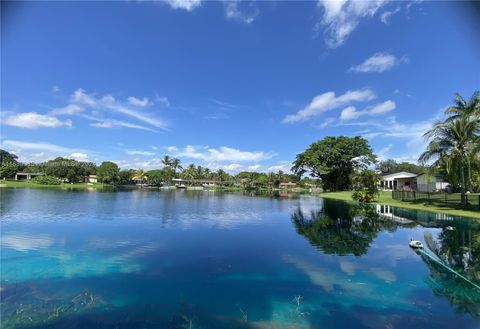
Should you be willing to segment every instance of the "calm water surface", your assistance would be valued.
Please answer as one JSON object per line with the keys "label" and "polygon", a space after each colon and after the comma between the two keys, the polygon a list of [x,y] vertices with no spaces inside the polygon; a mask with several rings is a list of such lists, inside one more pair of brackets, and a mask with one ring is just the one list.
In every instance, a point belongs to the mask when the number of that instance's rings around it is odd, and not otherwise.
{"label": "calm water surface", "polygon": [[472,220],[385,207],[363,207],[310,196],[258,196],[202,191],[73,191],[3,188],[1,194],[1,328],[480,328],[480,290],[408,247],[409,238],[424,240],[438,257],[476,284],[480,284],[480,222]]}

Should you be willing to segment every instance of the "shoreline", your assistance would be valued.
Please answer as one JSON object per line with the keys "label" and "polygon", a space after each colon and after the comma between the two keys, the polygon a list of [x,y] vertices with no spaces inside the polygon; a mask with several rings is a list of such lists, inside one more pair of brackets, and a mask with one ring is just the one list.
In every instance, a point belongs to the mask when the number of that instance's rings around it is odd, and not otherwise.
{"label": "shoreline", "polygon": [[[423,203],[419,204],[406,201],[395,200],[391,198],[391,193],[382,191],[379,198],[370,204],[382,204],[394,206],[401,208],[454,215],[473,219],[480,220],[480,211],[459,209],[446,206],[439,206],[431,204],[427,205]],[[63,183],[59,185],[43,185],[30,182],[4,181],[0,183],[0,188],[28,188],[51,189],[61,189],[65,190],[72,189],[94,189],[96,190],[109,189],[115,186],[105,185],[101,183]],[[288,190],[276,189],[263,189],[258,191],[266,191],[290,193],[306,193],[323,198],[327,198],[345,201],[352,203],[356,202],[351,197],[351,191],[331,192],[308,192],[308,189],[297,188]],[[134,185],[120,185],[119,188],[126,189],[153,190],[176,189],[172,186],[162,188],[158,187],[141,187]],[[231,192],[240,191],[246,191],[241,187],[215,187],[206,190]],[[201,186],[196,186],[186,190],[204,190]]]}

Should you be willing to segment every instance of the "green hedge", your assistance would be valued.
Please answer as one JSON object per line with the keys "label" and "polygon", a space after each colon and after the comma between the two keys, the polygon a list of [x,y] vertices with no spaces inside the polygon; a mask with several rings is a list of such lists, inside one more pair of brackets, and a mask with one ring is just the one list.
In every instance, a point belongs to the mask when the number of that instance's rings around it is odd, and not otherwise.
{"label": "green hedge", "polygon": [[33,182],[38,184],[45,185],[59,185],[63,182],[60,179],[55,177],[46,175],[41,175],[43,176],[38,176],[32,179]]}

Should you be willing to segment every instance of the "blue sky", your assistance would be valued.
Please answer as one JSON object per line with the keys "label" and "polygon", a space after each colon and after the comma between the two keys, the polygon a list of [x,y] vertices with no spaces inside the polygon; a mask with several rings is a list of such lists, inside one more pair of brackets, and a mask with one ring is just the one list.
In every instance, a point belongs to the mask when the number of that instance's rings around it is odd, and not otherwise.
{"label": "blue sky", "polygon": [[165,2],[2,2],[1,43],[1,148],[15,153],[24,161],[41,161],[58,156],[94,161],[114,160],[123,167],[152,169],[160,167],[160,159],[166,154],[178,157],[185,163],[191,162],[234,172],[242,170],[288,170],[293,159],[311,143],[329,135],[365,136],[381,158],[415,161],[424,146],[422,135],[450,104],[455,91],[467,97],[480,88],[479,8],[467,2],[376,1],[262,2],[211,2],[192,0],[172,0]]}

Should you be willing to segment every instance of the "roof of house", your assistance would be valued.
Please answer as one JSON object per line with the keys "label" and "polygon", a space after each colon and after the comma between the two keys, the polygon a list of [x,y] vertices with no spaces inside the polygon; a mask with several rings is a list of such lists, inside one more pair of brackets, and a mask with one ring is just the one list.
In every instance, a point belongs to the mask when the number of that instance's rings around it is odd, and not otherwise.
{"label": "roof of house", "polygon": [[402,171],[400,172],[394,173],[386,175],[383,175],[382,178],[387,179],[407,178],[413,178],[418,176],[418,174]]}
{"label": "roof of house", "polygon": [[283,182],[279,184],[282,185],[295,185],[296,187],[296,183],[290,182]]}

